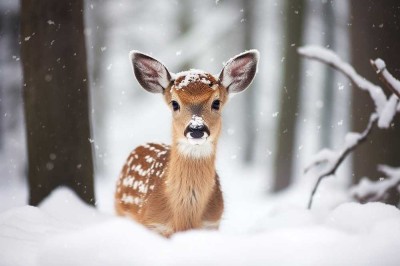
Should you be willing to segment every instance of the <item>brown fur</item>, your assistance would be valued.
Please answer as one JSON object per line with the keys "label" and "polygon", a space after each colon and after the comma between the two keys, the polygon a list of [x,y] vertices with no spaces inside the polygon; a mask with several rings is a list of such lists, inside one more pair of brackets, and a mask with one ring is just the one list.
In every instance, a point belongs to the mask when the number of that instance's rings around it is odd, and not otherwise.
{"label": "brown fur", "polygon": [[[181,231],[198,228],[218,228],[223,210],[223,200],[218,177],[215,170],[215,155],[217,143],[221,129],[221,111],[211,110],[211,103],[216,99],[221,100],[221,109],[227,98],[226,89],[217,82],[213,76],[207,74],[210,85],[199,82],[193,82],[180,89],[173,88],[182,80],[179,79],[163,93],[165,100],[169,105],[172,100],[177,101],[181,107],[179,112],[173,112],[173,137],[172,146],[156,144],[149,144],[137,147],[129,156],[123,168],[117,183],[117,190],[115,196],[115,202],[116,210],[119,215],[128,215],[149,228],[157,231],[166,236]],[[209,137],[212,144],[212,152],[207,156],[197,158],[184,155],[178,150],[179,140],[186,138],[183,133],[193,114],[192,110],[196,110],[203,118],[211,133]]]}

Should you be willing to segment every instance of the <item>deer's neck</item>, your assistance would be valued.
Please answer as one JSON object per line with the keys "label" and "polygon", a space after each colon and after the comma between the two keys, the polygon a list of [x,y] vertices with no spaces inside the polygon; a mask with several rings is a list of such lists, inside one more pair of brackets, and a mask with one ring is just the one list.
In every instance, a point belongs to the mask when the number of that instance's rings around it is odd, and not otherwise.
{"label": "deer's neck", "polygon": [[[197,154],[185,153],[176,141],[171,148],[171,154],[166,181],[166,191],[173,218],[173,225],[176,231],[184,230],[201,226],[201,218],[208,203],[216,182],[215,161],[215,144],[211,144],[211,151],[207,156],[196,156],[202,154]],[[209,147],[195,147],[201,149],[197,152],[202,152],[202,148],[208,149]]]}

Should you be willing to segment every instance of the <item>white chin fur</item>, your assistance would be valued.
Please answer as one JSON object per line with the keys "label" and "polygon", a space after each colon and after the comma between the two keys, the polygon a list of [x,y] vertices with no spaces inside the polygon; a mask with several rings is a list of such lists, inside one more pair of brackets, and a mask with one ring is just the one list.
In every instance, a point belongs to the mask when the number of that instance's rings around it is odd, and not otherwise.
{"label": "white chin fur", "polygon": [[207,139],[205,138],[196,139],[192,138],[188,138],[188,143],[192,145],[201,145],[205,143]]}
{"label": "white chin fur", "polygon": [[207,141],[208,135],[207,133],[204,133],[204,136],[201,138],[193,138],[191,135],[191,133],[187,133],[189,134],[186,134],[186,139],[187,137],[188,143],[189,143],[193,145],[201,145],[205,143]]}
{"label": "white chin fur", "polygon": [[190,138],[185,138],[187,139],[183,139],[179,140],[178,144],[178,148],[181,154],[182,154],[188,157],[199,158],[209,157],[212,154],[213,150],[213,146],[211,142],[212,141],[207,140],[207,138],[196,139]]}

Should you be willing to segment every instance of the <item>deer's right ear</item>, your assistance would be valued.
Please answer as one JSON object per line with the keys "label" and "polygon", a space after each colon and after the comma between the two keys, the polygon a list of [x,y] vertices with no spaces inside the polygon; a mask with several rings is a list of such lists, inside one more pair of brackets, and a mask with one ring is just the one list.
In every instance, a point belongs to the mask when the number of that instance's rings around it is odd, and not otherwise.
{"label": "deer's right ear", "polygon": [[133,70],[137,80],[143,88],[152,93],[163,93],[166,88],[168,87],[171,82],[171,76],[169,72],[165,66],[157,60],[149,56],[134,50],[129,53],[129,57],[132,63]]}
{"label": "deer's right ear", "polygon": [[251,83],[255,76],[257,71],[257,67],[259,59],[259,52],[256,50],[250,50],[240,54],[231,59],[226,63],[219,76],[219,80],[222,85],[227,89],[229,93],[237,93],[245,90]]}

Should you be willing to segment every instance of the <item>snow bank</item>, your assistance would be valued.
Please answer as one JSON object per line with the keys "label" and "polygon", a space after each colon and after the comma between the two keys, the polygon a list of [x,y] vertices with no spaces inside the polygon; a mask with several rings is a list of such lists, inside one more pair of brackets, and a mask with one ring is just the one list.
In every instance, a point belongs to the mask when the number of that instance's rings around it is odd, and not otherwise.
{"label": "snow bank", "polygon": [[[167,245],[167,240],[149,231],[141,226],[126,219],[116,218],[109,221],[93,225],[76,231],[58,235],[48,239],[41,247],[38,258],[38,265],[63,265],[67,266],[72,265],[155,265],[159,258],[157,253],[161,250],[165,249]],[[162,262],[158,260],[158,265]]]}
{"label": "snow bank", "polygon": [[343,265],[400,265],[400,255],[398,249],[400,242],[400,211],[394,207],[380,203],[371,203],[363,205],[356,203],[344,203],[325,215],[315,210],[311,211],[298,208],[292,208],[273,212],[266,215],[257,233],[236,233],[195,230],[174,235],[171,239],[165,239],[149,231],[140,225],[130,220],[102,214],[76,199],[73,193],[65,189],[59,189],[39,208],[26,206],[21,208],[15,208],[0,214],[0,265],[223,265]]}
{"label": "snow bank", "polygon": [[39,244],[48,238],[55,234],[63,232],[64,233],[80,229],[75,225],[69,224],[50,216],[43,211],[35,207],[27,206],[15,208],[0,214],[0,265],[24,265],[28,266],[33,265],[37,265],[35,262],[37,255],[39,252]]}

